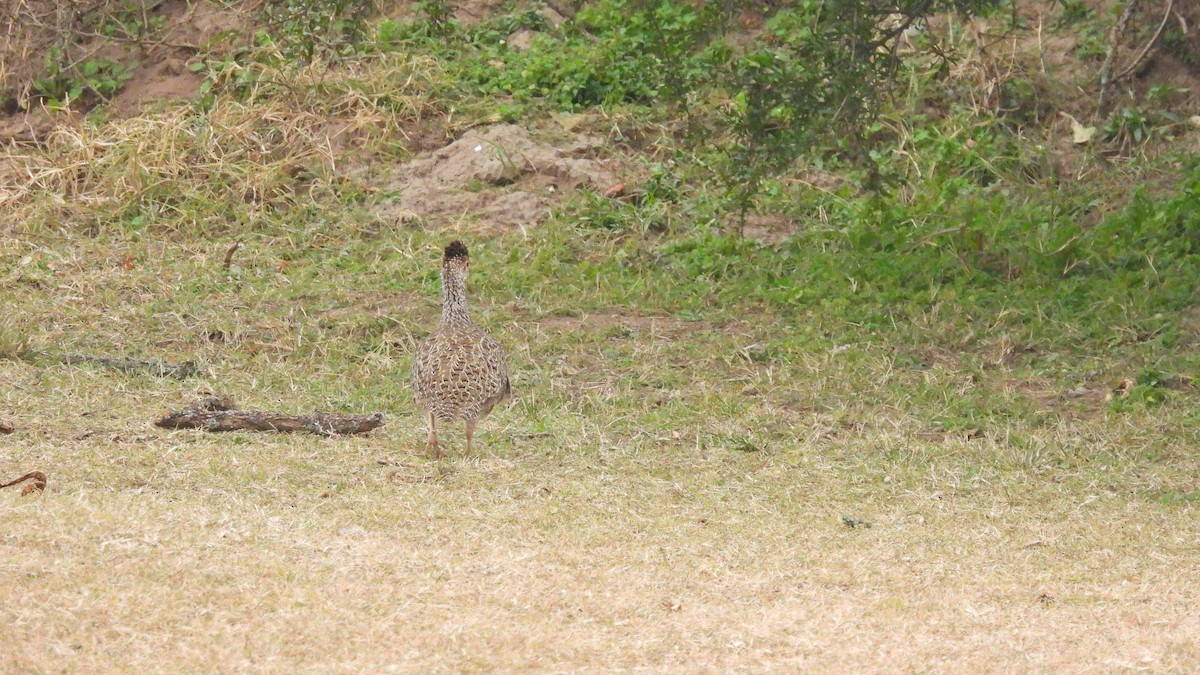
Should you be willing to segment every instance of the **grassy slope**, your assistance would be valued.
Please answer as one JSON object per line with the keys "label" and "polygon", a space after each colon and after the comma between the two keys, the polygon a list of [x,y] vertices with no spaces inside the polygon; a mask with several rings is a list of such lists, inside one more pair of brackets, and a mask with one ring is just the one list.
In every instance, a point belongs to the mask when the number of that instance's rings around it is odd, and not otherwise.
{"label": "grassy slope", "polygon": [[[220,178],[244,175],[268,192],[282,167],[229,154],[220,173],[172,175],[184,197],[137,227],[126,210],[53,201],[54,191],[27,194],[0,241],[6,357],[27,339],[33,354],[0,360],[1,414],[18,428],[0,448],[3,475],[44,469],[51,485],[39,498],[0,492],[0,638],[16,670],[176,670],[201,664],[220,670],[536,669],[797,667],[854,670],[1152,669],[1186,671],[1200,666],[1197,489],[1193,309],[1163,304],[1168,329],[1145,333],[1134,286],[1092,286],[1078,297],[1037,289],[1040,276],[1015,285],[951,274],[938,294],[844,271],[853,260],[809,237],[771,248],[690,233],[607,232],[578,225],[598,208],[585,199],[529,233],[497,232],[468,222],[431,232],[371,219],[369,188],[320,181],[291,208],[254,210]],[[511,353],[517,399],[482,426],[479,455],[435,461],[420,456],[423,432],[407,391],[408,351],[437,317],[437,247],[458,234],[473,243],[475,315]],[[209,389],[230,393],[244,405],[285,410],[382,410],[390,423],[370,437],[345,439],[161,431],[149,421]],[[54,364],[48,354],[71,349],[201,360],[204,378],[180,382]],[[1160,372],[1172,388],[1142,385],[1137,402],[1103,400],[1118,379]],[[90,175],[104,188],[125,164],[100,162]],[[247,242],[228,271],[220,260],[235,239]],[[226,148],[246,139],[229,120]],[[871,522],[872,527],[847,528],[843,514]]]}

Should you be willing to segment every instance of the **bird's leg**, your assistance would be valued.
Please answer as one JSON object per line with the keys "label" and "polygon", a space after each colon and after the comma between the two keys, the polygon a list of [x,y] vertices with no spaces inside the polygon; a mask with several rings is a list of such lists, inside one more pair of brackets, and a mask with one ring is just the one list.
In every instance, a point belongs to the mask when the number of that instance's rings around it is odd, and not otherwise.
{"label": "bird's leg", "polygon": [[466,442],[465,455],[469,456],[471,453],[472,443],[472,439],[475,428],[476,422],[472,420],[473,421],[467,421],[465,425],[465,430]]}
{"label": "bird's leg", "polygon": [[428,427],[427,448],[427,453],[435,458],[440,459],[441,455],[440,448],[438,444],[436,432],[436,419],[433,413],[431,412],[427,414]]}

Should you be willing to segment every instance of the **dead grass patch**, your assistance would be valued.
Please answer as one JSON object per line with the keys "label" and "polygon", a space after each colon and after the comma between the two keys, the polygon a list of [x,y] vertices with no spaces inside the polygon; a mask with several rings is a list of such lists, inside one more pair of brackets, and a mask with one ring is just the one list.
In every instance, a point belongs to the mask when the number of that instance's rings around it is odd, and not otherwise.
{"label": "dead grass patch", "polygon": [[[882,660],[901,668],[944,667],[949,669],[1123,667],[1187,670],[1196,663],[1200,610],[1187,592],[1197,530],[1185,513],[1127,502],[1122,496],[1046,483],[1029,493],[1006,481],[953,486],[939,470],[884,482],[858,482],[854,465],[828,464],[832,457],[872,456],[887,437],[870,433],[823,450],[797,446],[765,457],[717,451],[594,449],[595,436],[582,426],[565,453],[525,440],[438,468],[410,456],[399,469],[376,466],[375,455],[409,455],[396,446],[419,442],[419,430],[397,429],[382,436],[329,443],[255,436],[238,443],[178,432],[126,443],[42,444],[43,455],[77,459],[36,503],[5,496],[6,579],[24,601],[8,607],[0,632],[8,645],[31,645],[74,667],[186,667],[202,660],[234,668],[323,667],[339,669],[643,668],[655,670],[782,667],[875,669]],[[851,530],[840,523],[843,512],[867,517],[875,527]],[[38,655],[18,646],[15,663],[36,668]]]}
{"label": "dead grass patch", "polygon": [[225,96],[207,112],[184,106],[153,115],[95,125],[83,122],[54,128],[39,149],[6,148],[0,165],[5,172],[0,204],[16,211],[8,226],[28,232],[53,229],[53,222],[88,215],[99,230],[114,216],[147,220],[167,226],[223,229],[219,223],[196,223],[196,210],[214,204],[235,204],[235,217],[252,218],[257,211],[286,209],[305,200],[336,197],[344,187],[342,159],[347,148],[362,149],[404,138],[404,128],[433,113],[430,101],[418,95],[437,71],[432,61],[387,54],[370,68],[330,71],[316,65],[300,70],[262,70],[255,86],[270,90],[270,94],[253,89],[244,93],[245,101]]}

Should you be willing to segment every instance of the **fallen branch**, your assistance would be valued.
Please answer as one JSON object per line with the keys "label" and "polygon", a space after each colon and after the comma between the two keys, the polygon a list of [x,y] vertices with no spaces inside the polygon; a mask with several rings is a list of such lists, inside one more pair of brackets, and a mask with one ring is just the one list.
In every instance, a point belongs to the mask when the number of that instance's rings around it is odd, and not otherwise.
{"label": "fallen branch", "polygon": [[138,359],[97,356],[72,352],[58,358],[61,363],[67,365],[92,364],[128,373],[144,372],[160,377],[170,377],[178,379],[186,379],[197,375],[199,370],[193,361],[185,361],[178,363],[171,363],[155,359]]}
{"label": "fallen branch", "polygon": [[317,414],[296,416],[253,410],[236,410],[232,399],[226,396],[213,396],[201,400],[191,406],[168,414],[154,423],[159,427],[176,429],[197,428],[212,432],[233,431],[305,432],[323,436],[357,434],[371,431],[384,423],[384,416],[379,412],[368,415]]}
{"label": "fallen branch", "polygon": [[28,480],[34,481],[21,490],[23,496],[36,492],[43,492],[47,484],[47,478],[45,474],[39,471],[31,471],[20,477],[6,483],[0,484],[0,489],[15,485]]}

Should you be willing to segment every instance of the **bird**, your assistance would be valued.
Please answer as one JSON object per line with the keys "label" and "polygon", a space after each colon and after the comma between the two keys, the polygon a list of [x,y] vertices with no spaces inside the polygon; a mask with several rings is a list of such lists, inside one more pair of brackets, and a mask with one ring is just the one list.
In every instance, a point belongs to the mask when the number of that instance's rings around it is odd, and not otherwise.
{"label": "bird", "polygon": [[457,239],[444,248],[441,271],[442,291],[442,312],[439,324],[417,347],[412,361],[411,380],[415,402],[425,413],[428,426],[427,453],[438,458],[442,456],[437,437],[437,425],[461,421],[465,423],[465,454],[470,456],[475,425],[487,416],[495,406],[512,396],[505,354],[499,344],[475,324],[468,308],[466,283],[470,266],[469,249]]}

